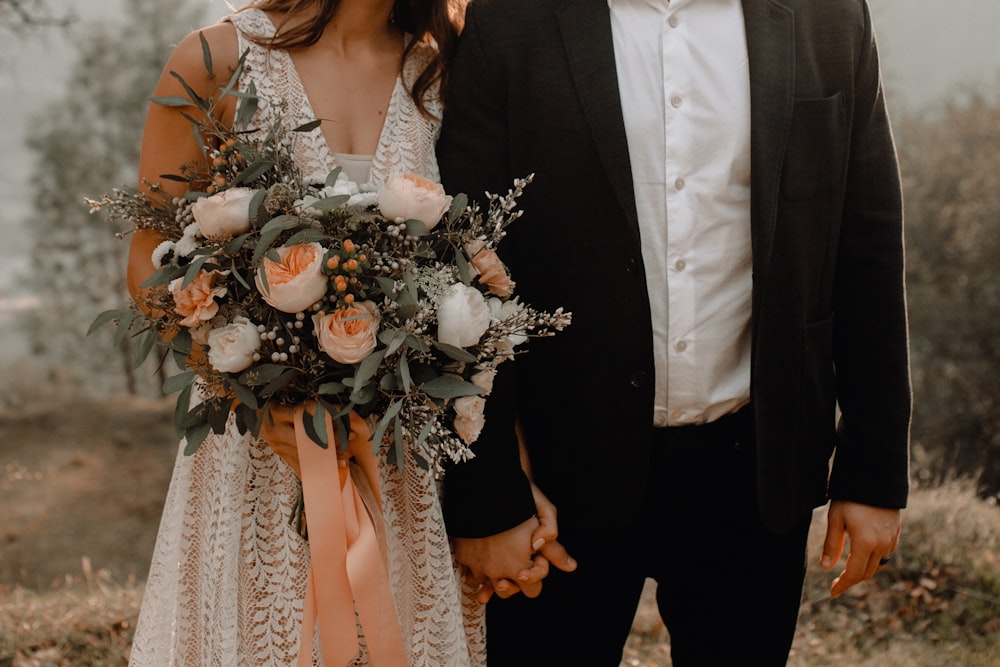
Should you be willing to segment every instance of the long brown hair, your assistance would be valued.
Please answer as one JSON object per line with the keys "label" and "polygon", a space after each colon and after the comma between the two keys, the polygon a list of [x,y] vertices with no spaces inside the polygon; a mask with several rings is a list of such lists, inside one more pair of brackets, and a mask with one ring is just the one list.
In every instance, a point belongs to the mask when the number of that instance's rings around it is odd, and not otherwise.
{"label": "long brown hair", "polygon": [[[428,113],[425,103],[426,96],[435,84],[440,84],[442,99],[447,80],[447,73],[461,27],[466,0],[395,0],[390,21],[400,30],[413,36],[402,54],[403,65],[419,43],[432,45],[434,54],[408,91],[422,113]],[[260,42],[269,48],[286,49],[310,46],[319,40],[325,27],[332,19],[339,5],[339,0],[257,0],[252,6],[261,10],[287,14],[313,11],[312,18]]]}

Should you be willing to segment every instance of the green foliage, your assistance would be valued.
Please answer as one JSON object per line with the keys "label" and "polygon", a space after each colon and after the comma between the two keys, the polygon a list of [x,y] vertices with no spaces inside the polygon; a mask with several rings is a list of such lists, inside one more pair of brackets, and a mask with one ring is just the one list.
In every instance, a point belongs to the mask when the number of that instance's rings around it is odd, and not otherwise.
{"label": "green foliage", "polygon": [[904,184],[908,262],[907,268],[915,399],[913,431],[916,472],[922,482],[935,483],[954,475],[976,477],[982,496],[1000,495],[1000,394],[996,389],[996,377],[1000,367],[1000,145],[1000,102],[973,97],[969,103],[947,109],[940,117],[908,119],[899,124],[899,147]]}
{"label": "green foliage", "polygon": [[79,34],[79,53],[63,94],[36,117],[30,127],[28,143],[35,156],[32,179],[34,214],[25,224],[33,236],[31,287],[38,292],[45,306],[24,323],[36,354],[55,365],[78,367],[93,391],[101,387],[135,392],[152,382],[148,374],[136,374],[134,361],[150,351],[145,337],[139,350],[132,350],[132,338],[118,336],[109,329],[86,339],[86,330],[95,313],[125,301],[127,293],[123,277],[127,245],[114,237],[117,230],[89,213],[82,198],[105,190],[109,183],[135,182],[142,129],[149,96],[171,49],[187,27],[198,23],[204,10],[191,1],[165,3],[154,0],[136,0],[118,21],[85,27]]}

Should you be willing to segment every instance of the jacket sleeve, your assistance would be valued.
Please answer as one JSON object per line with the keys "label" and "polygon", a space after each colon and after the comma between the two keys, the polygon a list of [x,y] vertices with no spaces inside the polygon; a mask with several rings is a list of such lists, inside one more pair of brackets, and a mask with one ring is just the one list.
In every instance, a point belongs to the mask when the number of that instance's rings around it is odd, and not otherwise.
{"label": "jacket sleeve", "polygon": [[[512,185],[508,156],[509,144],[504,102],[506,95],[501,68],[487,57],[477,21],[476,2],[469,6],[464,27],[448,78],[442,133],[438,145],[438,157],[444,187],[449,194],[466,193],[471,200],[482,200],[485,192],[506,192]],[[454,537],[481,537],[505,531],[530,518],[536,512],[530,486],[521,464],[515,428],[516,361],[507,361],[499,366],[494,386],[486,401],[484,429],[472,447],[475,457],[469,461],[449,466],[444,479],[444,515],[449,534]]]}
{"label": "jacket sleeve", "polygon": [[902,508],[906,503],[909,481],[909,432],[911,400],[905,287],[902,198],[895,149],[882,88],[875,40],[868,5],[864,2],[865,33],[855,75],[855,99],[844,212],[836,270],[834,348],[838,400],[841,412],[836,451],[830,483],[830,497],[884,507]]}

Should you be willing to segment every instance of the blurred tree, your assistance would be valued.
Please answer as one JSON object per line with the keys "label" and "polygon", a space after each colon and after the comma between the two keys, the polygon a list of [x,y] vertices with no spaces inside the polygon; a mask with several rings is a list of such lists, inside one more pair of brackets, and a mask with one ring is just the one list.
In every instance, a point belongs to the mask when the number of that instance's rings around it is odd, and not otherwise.
{"label": "blurred tree", "polygon": [[33,239],[31,286],[44,302],[32,321],[26,323],[35,353],[86,377],[89,388],[138,391],[149,374],[137,374],[132,368],[129,340],[124,341],[116,358],[112,326],[85,337],[89,324],[101,310],[122,307],[127,301],[124,271],[127,243],[115,237],[116,228],[89,212],[83,197],[96,197],[118,185],[135,185],[142,129],[149,97],[172,47],[182,35],[203,20],[202,8],[185,1],[133,0],[119,21],[82,28],[78,41],[79,56],[68,77],[65,93],[35,118],[29,129],[28,144],[37,157],[31,182],[35,214],[31,224]]}
{"label": "blurred tree", "polygon": [[72,24],[77,18],[71,14],[58,15],[54,13],[46,0],[0,0],[0,29],[15,33],[22,33],[30,29],[38,27],[53,26],[65,28]]}
{"label": "blurred tree", "polygon": [[1000,497],[1000,392],[996,386],[1000,369],[1000,102],[973,95],[970,101],[931,118],[906,120],[899,127],[899,142],[906,203],[909,295],[915,392],[914,437],[914,461],[918,477],[932,483],[954,474],[976,478],[981,496]]}

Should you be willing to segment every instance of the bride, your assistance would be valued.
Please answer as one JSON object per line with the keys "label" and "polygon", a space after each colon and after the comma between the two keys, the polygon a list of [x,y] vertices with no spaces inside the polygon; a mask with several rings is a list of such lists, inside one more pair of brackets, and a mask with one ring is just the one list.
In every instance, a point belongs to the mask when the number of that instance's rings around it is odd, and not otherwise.
{"label": "bride", "polygon": [[[255,93],[259,101],[251,127],[267,129],[280,119],[287,128],[322,119],[312,131],[298,136],[293,155],[302,174],[320,184],[335,166],[357,183],[382,184],[395,172],[417,173],[436,181],[439,177],[434,148],[441,117],[440,90],[457,33],[454,0],[259,0],[183,40],[176,48],[154,93],[158,96],[185,95],[179,76],[201,97],[211,98],[246,54],[238,91]],[[283,446],[281,415],[267,438],[242,437],[232,423],[224,435],[209,435],[193,455],[185,456],[182,442],[165,505],[129,663],[135,667],[230,665],[234,667],[343,664],[344,645],[331,651],[313,622],[303,623],[312,576],[324,563],[310,563],[310,546],[288,521],[300,492],[297,463]],[[441,667],[485,664],[485,636],[481,605],[456,571],[445,532],[435,479],[414,464],[402,472],[380,460],[371,486],[380,500],[387,575],[396,613],[383,627],[363,626],[356,610],[346,662],[353,665],[372,665],[377,643],[399,644],[379,664]],[[162,176],[178,173],[179,166],[202,158],[184,109],[153,104],[149,109],[142,145],[139,175],[142,188],[156,182],[176,196],[183,196],[183,186]],[[128,269],[129,287],[135,296],[154,269],[149,258],[161,239],[149,230],[132,234]],[[233,123],[237,97],[226,96],[214,107],[223,122]],[[206,68],[202,38],[211,52],[214,76]]]}

